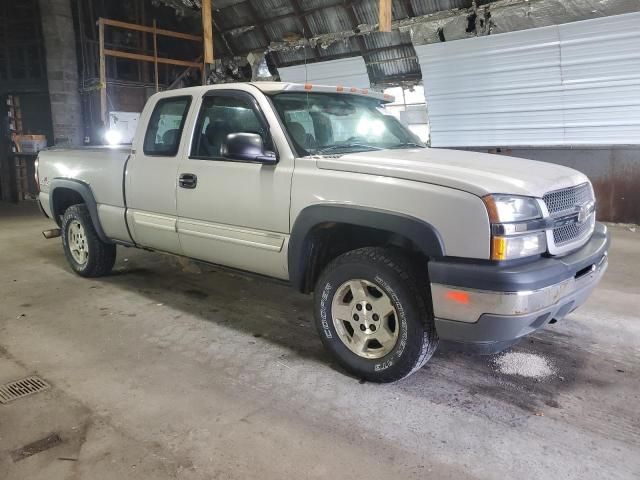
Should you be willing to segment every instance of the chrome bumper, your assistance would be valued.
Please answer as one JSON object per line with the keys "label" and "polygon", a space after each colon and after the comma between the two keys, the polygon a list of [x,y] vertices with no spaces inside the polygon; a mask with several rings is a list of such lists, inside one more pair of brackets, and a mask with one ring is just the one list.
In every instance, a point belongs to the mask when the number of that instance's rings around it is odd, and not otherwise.
{"label": "chrome bumper", "polygon": [[438,319],[469,323],[475,323],[484,315],[507,316],[515,316],[530,315],[549,310],[556,306],[560,308],[568,299],[575,299],[571,311],[585,302],[591,292],[599,282],[608,265],[608,260],[606,252],[598,263],[594,264],[579,272],[575,276],[557,284],[533,291],[503,292],[455,287],[436,283],[431,283],[431,288],[434,312],[434,316]]}

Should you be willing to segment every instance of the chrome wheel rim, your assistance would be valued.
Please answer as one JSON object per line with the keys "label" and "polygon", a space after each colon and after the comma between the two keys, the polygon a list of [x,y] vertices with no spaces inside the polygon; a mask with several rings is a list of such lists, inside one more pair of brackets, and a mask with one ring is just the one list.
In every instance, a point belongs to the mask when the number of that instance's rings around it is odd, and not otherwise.
{"label": "chrome wheel rim", "polygon": [[395,308],[389,297],[381,288],[370,282],[360,279],[353,279],[342,284],[337,290],[332,302],[332,318],[334,326],[339,338],[347,348],[358,356],[369,359],[375,359],[383,357],[393,350],[398,340],[399,328],[398,316]]}
{"label": "chrome wheel rim", "polygon": [[80,221],[74,220],[70,222],[68,229],[68,245],[72,257],[78,264],[82,265],[86,263],[88,258],[88,250],[86,237],[84,229]]}

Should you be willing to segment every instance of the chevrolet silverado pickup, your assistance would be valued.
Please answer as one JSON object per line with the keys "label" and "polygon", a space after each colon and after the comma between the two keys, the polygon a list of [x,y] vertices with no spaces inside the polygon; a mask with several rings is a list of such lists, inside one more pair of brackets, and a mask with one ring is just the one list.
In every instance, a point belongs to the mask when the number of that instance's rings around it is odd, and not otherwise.
{"label": "chevrolet silverado pickup", "polygon": [[133,144],[127,148],[52,149],[40,153],[37,173],[42,211],[58,224],[67,261],[80,276],[96,277],[108,274],[114,265],[117,245],[169,253],[287,281],[300,292],[313,293],[315,322],[323,344],[348,373],[367,380],[387,383],[407,376],[428,362],[441,339],[488,354],[501,351],[528,334],[562,318],[583,304],[607,268],[608,232],[596,219],[593,186],[582,173],[562,166],[497,155],[429,148],[394,118],[384,114],[383,105],[391,98],[366,90],[272,82],[195,87],[152,95],[143,110]]}

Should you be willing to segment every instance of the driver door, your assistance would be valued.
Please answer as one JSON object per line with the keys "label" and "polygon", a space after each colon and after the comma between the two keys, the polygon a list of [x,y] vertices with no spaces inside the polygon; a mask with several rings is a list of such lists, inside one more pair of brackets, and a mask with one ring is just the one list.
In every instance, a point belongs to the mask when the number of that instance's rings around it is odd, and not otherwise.
{"label": "driver door", "polygon": [[177,207],[178,211],[178,237],[184,253],[191,258],[280,278],[287,278],[286,255],[289,227],[290,193],[294,159],[284,158],[272,165],[224,158],[224,148],[227,135],[234,133],[257,133],[262,137],[264,145],[271,150],[276,150],[270,131],[270,126],[259,101],[265,102],[263,110],[270,111],[264,98],[258,99],[247,91],[212,89],[203,96],[195,126],[190,152],[182,157],[178,169]]}

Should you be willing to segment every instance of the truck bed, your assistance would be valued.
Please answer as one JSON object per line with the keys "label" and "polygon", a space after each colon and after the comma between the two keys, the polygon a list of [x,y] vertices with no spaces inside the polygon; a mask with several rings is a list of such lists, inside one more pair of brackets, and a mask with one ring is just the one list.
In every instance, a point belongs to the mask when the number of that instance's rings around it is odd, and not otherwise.
{"label": "truck bed", "polygon": [[41,151],[38,158],[39,164],[40,202],[46,214],[53,217],[49,195],[51,182],[58,179],[81,181],[89,187],[97,205],[97,213],[105,235],[110,238],[127,242],[131,240],[126,229],[126,225],[124,220],[125,202],[123,191],[124,166],[131,151],[130,146],[124,147],[87,147],[70,149],[66,148],[58,148]]}
{"label": "truck bed", "polygon": [[[90,187],[97,203],[115,207],[124,207],[124,201],[122,183],[125,162],[131,151],[130,147],[89,147],[69,149],[51,149],[40,152],[39,157],[39,174],[42,193],[48,194],[46,186],[53,178],[62,178],[82,181]],[[48,201],[43,201],[43,208],[48,209]]]}

